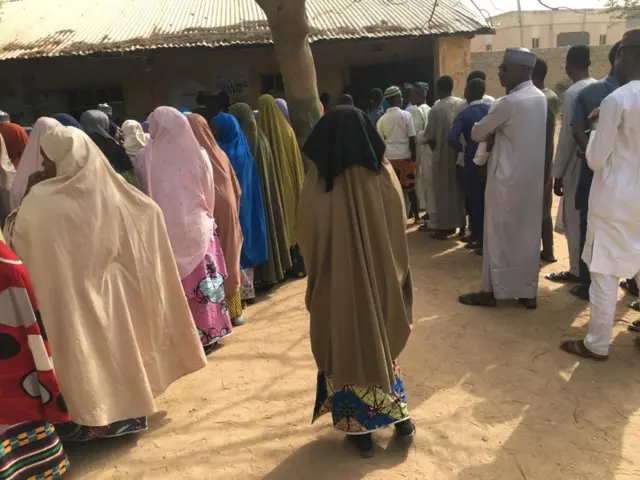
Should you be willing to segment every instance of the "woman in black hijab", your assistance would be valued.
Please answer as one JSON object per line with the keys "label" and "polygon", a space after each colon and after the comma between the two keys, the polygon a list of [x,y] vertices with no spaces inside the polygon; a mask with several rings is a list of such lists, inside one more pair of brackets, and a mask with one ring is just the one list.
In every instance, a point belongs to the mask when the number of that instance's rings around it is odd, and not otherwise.
{"label": "woman in black hijab", "polygon": [[108,117],[105,113],[98,110],[88,110],[83,113],[80,118],[80,122],[84,130],[106,157],[113,168],[129,183],[137,188],[139,188],[133,165],[124,147],[113,138],[109,133],[109,126],[110,122]]}

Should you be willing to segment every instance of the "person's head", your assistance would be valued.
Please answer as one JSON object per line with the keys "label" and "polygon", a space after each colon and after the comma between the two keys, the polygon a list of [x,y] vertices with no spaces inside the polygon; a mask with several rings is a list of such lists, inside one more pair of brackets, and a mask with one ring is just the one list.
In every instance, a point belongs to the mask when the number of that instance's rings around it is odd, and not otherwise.
{"label": "person's head", "polygon": [[567,53],[566,59],[565,70],[568,76],[574,81],[576,81],[583,77],[587,74],[591,64],[590,57],[590,48],[587,46],[581,45],[571,46]]}
{"label": "person's head", "polygon": [[320,101],[326,110],[328,110],[330,106],[331,99],[329,93],[328,93],[325,92],[320,95]]}
{"label": "person's head", "polygon": [[351,95],[344,93],[346,94],[342,94],[339,98],[338,104],[341,105],[354,105],[354,101]]}
{"label": "person's head", "polygon": [[548,66],[545,60],[539,57],[537,57],[532,73],[532,80],[535,86],[541,90],[545,89],[545,81],[548,71]]}
{"label": "person's head", "polygon": [[617,52],[615,68],[615,73],[619,83],[623,85],[633,80],[640,79],[640,29],[633,29],[628,31],[624,34]]}
{"label": "person's head", "polygon": [[486,88],[485,81],[479,78],[475,78],[468,83],[465,88],[465,98],[469,105],[470,104],[475,101],[482,100],[485,94]]}
{"label": "person's head", "polygon": [[41,146],[40,148],[40,152],[42,156],[43,162],[42,160],[42,165],[46,179],[54,178],[56,175],[56,166],[54,162],[49,158]]}
{"label": "person's head", "polygon": [[409,95],[409,101],[414,105],[420,106],[426,102],[426,96],[428,92],[429,87],[427,83],[423,82],[417,82],[410,84]]}
{"label": "person's head", "polygon": [[439,99],[443,99],[451,96],[453,90],[454,82],[452,76],[444,75],[439,78],[436,83],[436,94]]}
{"label": "person's head", "polygon": [[218,143],[223,144],[234,141],[240,134],[244,137],[239,124],[235,117],[229,114],[222,113],[213,117],[210,124],[213,134]]}
{"label": "person's head", "polygon": [[531,80],[532,72],[536,59],[536,55],[527,49],[521,48],[510,48],[505,51],[503,61],[499,68],[499,78],[502,85],[508,92],[522,83]]}
{"label": "person's head", "polygon": [[109,137],[109,131],[110,121],[108,117],[104,112],[97,110],[88,110],[83,113],[80,118],[80,122],[84,130],[88,134],[97,134],[103,137]]}
{"label": "person's head", "polygon": [[96,109],[106,114],[110,121],[113,115],[113,110],[111,106],[105,103],[101,104],[99,104]]}
{"label": "person's head", "polygon": [[377,88],[370,90],[369,97],[369,103],[372,108],[376,108],[380,107],[382,103],[384,98],[382,89]]}
{"label": "person's head", "polygon": [[398,107],[402,106],[403,99],[401,89],[397,86],[391,86],[385,90],[384,94],[384,98],[388,103],[390,107]]}
{"label": "person's head", "polygon": [[619,41],[614,44],[609,53],[609,62],[611,66],[610,75],[614,75],[615,73],[615,64],[618,50],[619,50],[621,43],[621,41]]}
{"label": "person's head", "polygon": [[196,102],[198,106],[206,106],[208,101],[209,96],[207,92],[205,91],[198,91],[197,95],[196,96]]}
{"label": "person's head", "polygon": [[474,70],[476,71],[472,71],[467,77],[467,81],[466,79],[467,84],[471,81],[475,79],[480,79],[486,82],[486,74],[484,71],[478,70]]}

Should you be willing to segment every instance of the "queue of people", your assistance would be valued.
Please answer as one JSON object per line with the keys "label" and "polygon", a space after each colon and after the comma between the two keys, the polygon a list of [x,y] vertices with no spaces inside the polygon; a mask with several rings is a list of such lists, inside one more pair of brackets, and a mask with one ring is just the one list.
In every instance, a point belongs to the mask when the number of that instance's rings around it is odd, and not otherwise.
{"label": "queue of people", "polygon": [[[287,278],[308,277],[306,304],[310,314],[310,345],[318,370],[313,422],[330,412],[335,428],[344,433],[364,458],[374,455],[373,432],[394,425],[397,439],[406,446],[415,436],[398,359],[411,334],[413,287],[405,230],[409,218],[434,240],[447,241],[455,234],[483,259],[482,290],[459,296],[460,304],[495,308],[500,300],[517,299],[526,309],[536,309],[540,260],[555,261],[550,233],[551,189],[563,200],[556,226],[568,236],[571,270],[549,275],[550,281],[578,283],[572,293],[591,302],[589,333],[585,340],[563,342],[563,351],[590,359],[606,360],[611,336],[618,278],[634,279],[640,270],[638,217],[633,206],[640,170],[636,161],[640,70],[640,30],[633,30],[611,50],[612,75],[598,82],[589,77],[590,53],[588,47],[572,47],[567,54],[567,72],[574,83],[565,96],[559,145],[552,163],[557,96],[544,87],[547,65],[526,48],[507,49],[498,73],[507,95],[496,100],[487,95],[484,72],[473,72],[466,80],[464,99],[453,97],[454,79],[444,75],[435,82],[437,101],[430,109],[426,104],[428,83],[405,84],[411,103],[405,110],[403,92],[397,85],[371,91],[371,111],[361,112],[346,95],[326,111],[300,149],[284,102],[266,94],[259,98],[257,116],[247,103],[228,104],[210,118],[194,113],[163,106],[156,108],[143,125],[133,121],[113,126],[106,106],[83,113],[79,123],[64,115],[38,119],[18,159],[8,154],[7,143],[16,142],[15,128],[0,136],[0,194],[6,243],[0,243],[0,302],[11,314],[0,321],[2,352],[0,369],[11,371],[16,397],[0,400],[3,407],[25,392],[33,400],[28,410],[0,409],[0,424],[10,425],[2,434],[27,472],[44,466],[60,475],[69,467],[60,440],[82,441],[145,431],[157,397],[175,380],[202,368],[217,344],[246,322],[244,307],[255,299],[257,289],[270,287]],[[41,465],[29,461],[32,448],[47,450]],[[19,363],[5,363],[18,354],[25,356]],[[0,473],[10,467],[0,458]]]}

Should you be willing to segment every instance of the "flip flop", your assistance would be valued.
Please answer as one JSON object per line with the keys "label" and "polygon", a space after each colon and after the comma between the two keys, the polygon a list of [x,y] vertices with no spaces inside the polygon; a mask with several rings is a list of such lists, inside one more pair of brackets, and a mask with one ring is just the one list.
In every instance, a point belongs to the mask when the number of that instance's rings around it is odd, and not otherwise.
{"label": "flip flop", "polygon": [[545,276],[545,278],[551,281],[559,283],[579,283],[580,281],[579,276],[575,275],[568,271],[564,271],[562,272],[555,272]]}
{"label": "flip flop", "polygon": [[537,299],[535,298],[529,298],[527,299],[523,298],[519,298],[518,301],[519,303],[529,310],[537,309]]}
{"label": "flip flop", "polygon": [[589,287],[585,285],[580,284],[574,286],[570,289],[570,293],[574,296],[582,300],[588,301],[590,300],[589,291]]}
{"label": "flip flop", "polygon": [[629,304],[629,306],[630,308],[636,311],[639,311],[640,313],[640,300],[636,300]]}
{"label": "flip flop", "polygon": [[640,333],[640,320],[635,320],[637,321],[632,322],[632,324],[628,326],[628,331],[634,332],[636,333]]}
{"label": "flip flop", "polygon": [[629,284],[630,283],[627,280],[621,281],[619,285],[621,289],[622,289],[627,293],[633,296],[639,296],[640,291],[639,293],[637,286],[635,287]]}
{"label": "flip flop", "polygon": [[608,359],[608,355],[602,355],[596,354],[590,351],[585,345],[583,340],[571,340],[563,342],[560,346],[561,350],[573,355],[588,359],[599,361],[604,361]]}
{"label": "flip flop", "polygon": [[486,292],[476,292],[459,296],[459,302],[463,305],[470,306],[493,307],[497,307],[497,302],[494,296]]}

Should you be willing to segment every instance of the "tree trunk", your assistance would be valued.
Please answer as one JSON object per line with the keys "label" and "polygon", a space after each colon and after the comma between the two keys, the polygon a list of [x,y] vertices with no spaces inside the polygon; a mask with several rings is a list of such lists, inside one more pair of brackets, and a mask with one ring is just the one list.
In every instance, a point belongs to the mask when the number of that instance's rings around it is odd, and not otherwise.
{"label": "tree trunk", "polygon": [[321,105],[319,99],[315,66],[308,38],[309,26],[306,14],[306,0],[255,0],[266,14],[272,34],[276,56],[284,82],[292,125],[300,143],[302,145],[321,116]]}

